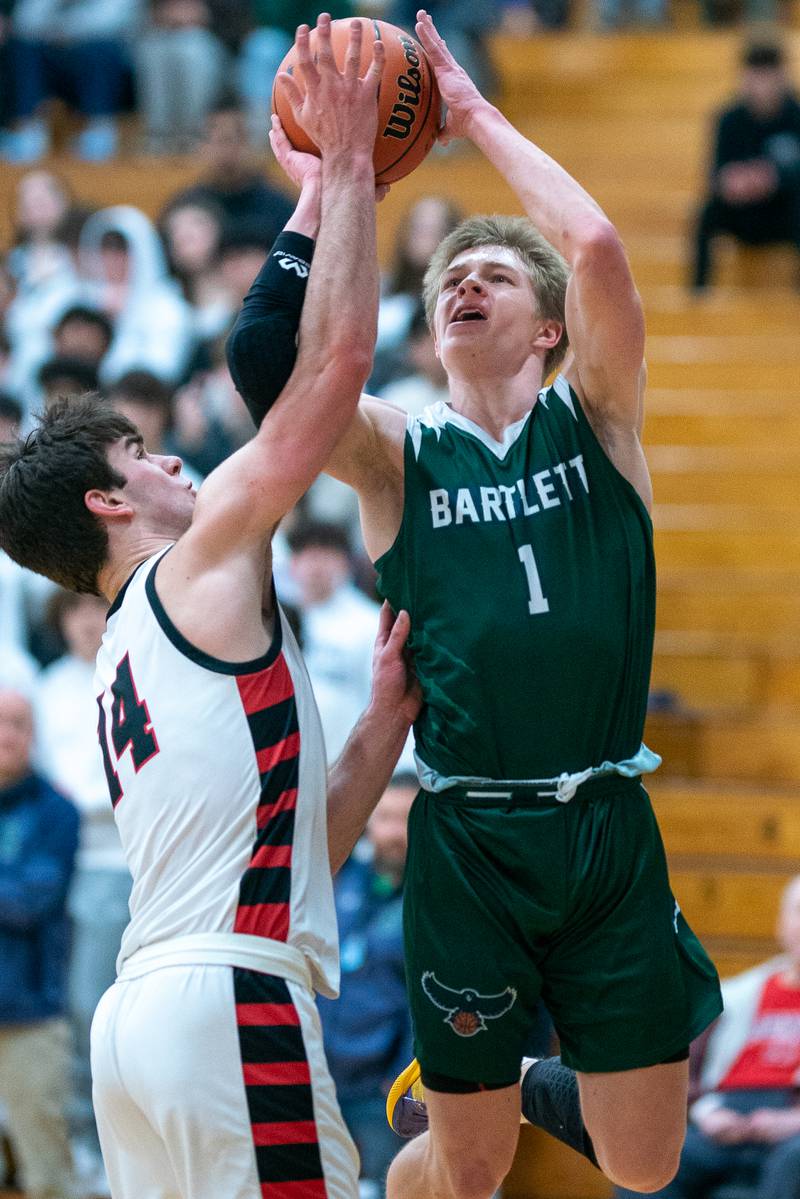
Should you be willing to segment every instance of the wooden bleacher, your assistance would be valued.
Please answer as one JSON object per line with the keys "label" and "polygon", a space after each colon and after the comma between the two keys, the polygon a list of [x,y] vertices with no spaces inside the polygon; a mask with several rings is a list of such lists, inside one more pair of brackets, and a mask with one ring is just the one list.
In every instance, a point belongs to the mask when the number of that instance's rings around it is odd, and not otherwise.
{"label": "wooden bleacher", "polygon": [[[663,34],[547,35],[530,42],[496,41],[495,54],[503,79],[501,106],[514,121],[577,176],[621,229],[643,297],[648,321],[649,384],[645,438],[654,476],[659,605],[653,685],[675,696],[674,707],[650,715],[646,738],[666,759],[651,789],[670,859],[676,895],[724,974],[742,969],[772,953],[775,906],[782,886],[800,867],[800,299],[794,287],[798,263],[781,248],[753,254],[723,247],[717,288],[700,301],[686,295],[686,236],[704,176],[709,117],[733,89],[740,38],[736,32],[678,32]],[[468,148],[435,155],[388,196],[380,211],[380,253],[388,261],[398,223],[415,197],[432,193],[451,195],[471,211],[520,211],[510,189]],[[130,201],[154,216],[169,196],[199,175],[199,165],[183,160],[123,160],[111,167],[92,167],[59,158],[53,165],[71,182],[79,199],[100,205]],[[514,1171],[504,1189],[505,1199],[603,1199],[611,1190],[579,1157],[526,1128]],[[9,236],[12,189],[21,172],[5,167],[0,180],[0,242]],[[800,33],[787,35],[795,59],[800,62]]]}

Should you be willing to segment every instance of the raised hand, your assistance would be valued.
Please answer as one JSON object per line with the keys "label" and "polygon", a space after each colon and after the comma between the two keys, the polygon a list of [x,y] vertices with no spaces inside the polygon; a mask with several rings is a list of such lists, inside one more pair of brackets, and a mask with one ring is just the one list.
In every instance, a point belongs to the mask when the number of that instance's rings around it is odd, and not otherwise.
{"label": "raised hand", "polygon": [[359,20],[352,21],[343,72],[337,68],[331,44],[331,17],[325,12],[318,17],[316,55],[312,57],[309,41],[310,31],[308,25],[301,25],[296,33],[297,70],[305,86],[305,95],[293,76],[281,72],[276,83],[283,88],[295,118],[324,156],[344,152],[352,154],[365,151],[372,155],[377,129],[377,97],[385,62],[385,47],[379,40],[374,43],[371,64],[364,77],[359,77],[363,26]]}
{"label": "raised hand", "polygon": [[271,128],[269,134],[270,144],[277,162],[287,176],[301,190],[305,184],[318,180],[321,174],[321,161],[317,156],[296,150],[287,137],[279,117],[273,113],[271,120]]}
{"label": "raised hand", "polygon": [[445,125],[438,138],[444,145],[453,138],[469,136],[469,123],[474,110],[489,104],[465,71],[455,59],[437,30],[429,14],[421,8],[417,14],[416,34],[427,54],[436,77],[442,99],[448,110]]}
{"label": "raised hand", "polygon": [[411,665],[405,645],[410,632],[410,619],[407,612],[401,611],[396,617],[388,604],[384,602],[380,615],[380,622],[373,655],[372,703],[392,714],[400,713],[411,723],[417,718],[422,704],[422,692]]}

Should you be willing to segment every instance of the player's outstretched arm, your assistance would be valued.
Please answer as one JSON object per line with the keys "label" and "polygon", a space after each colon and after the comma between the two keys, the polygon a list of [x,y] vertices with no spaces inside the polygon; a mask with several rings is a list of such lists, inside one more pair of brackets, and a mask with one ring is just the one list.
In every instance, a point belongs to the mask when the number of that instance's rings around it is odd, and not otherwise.
{"label": "player's outstretched arm", "polygon": [[[270,141],[277,161],[292,182],[301,189],[297,211],[274,247],[249,293],[228,342],[227,351],[231,375],[255,422],[258,426],[290,376],[297,354],[296,343],[306,285],[294,270],[293,257],[287,259],[284,250],[304,256],[304,263],[310,263],[319,222],[319,158],[293,150],[277,117],[273,119]],[[327,472],[352,486],[360,495],[368,552],[375,559],[394,542],[402,513],[402,472],[406,414],[370,397],[364,396],[354,417],[326,465]],[[375,189],[378,202],[389,189],[385,184]]]}
{"label": "player's outstretched arm", "polygon": [[331,869],[334,874],[343,865],[361,834],[371,813],[387,787],[406,741],[411,725],[418,715],[422,700],[419,685],[405,656],[404,647],[410,631],[410,618],[403,610],[395,617],[388,605],[383,604],[373,658],[373,683],[370,703],[353,730],[340,756],[330,769],[328,776],[328,840]]}
{"label": "player's outstretched arm", "polygon": [[282,152],[292,163],[292,177],[300,192],[294,212],[269,251],[265,262],[249,290],[226,344],[227,361],[232,378],[257,428],[289,380],[297,358],[297,338],[321,214],[321,162],[318,157],[293,151],[277,117],[273,117],[270,140],[277,157]]}
{"label": "player's outstretched arm", "polygon": [[188,537],[201,540],[205,554],[227,557],[236,547],[263,541],[284,513],[296,502],[319,473],[354,414],[362,387],[370,370],[376,330],[378,286],[372,153],[377,123],[376,98],[384,61],[382,44],[375,43],[372,66],[363,79],[358,77],[361,25],[354,21],[344,71],[337,69],[330,44],[330,17],[322,16],[318,23],[318,56],[313,62],[308,47],[308,27],[302,26],[297,34],[298,66],[307,84],[304,98],[292,78],[281,75],[278,85],[286,87],[297,118],[320,148],[322,156],[322,194],[320,230],[301,321],[297,364],[289,381],[251,442],[210,475],[199,494],[193,526]]}
{"label": "player's outstretched arm", "polygon": [[640,374],[644,350],[644,322],[642,308],[620,237],[598,204],[557,162],[521,134],[478,90],[450,53],[425,10],[420,10],[416,32],[432,63],[448,113],[445,137],[468,137],[512,186],[534,225],[565,258],[573,271],[567,295],[566,323],[574,357],[570,380],[596,418],[617,428],[636,430],[640,407]]}

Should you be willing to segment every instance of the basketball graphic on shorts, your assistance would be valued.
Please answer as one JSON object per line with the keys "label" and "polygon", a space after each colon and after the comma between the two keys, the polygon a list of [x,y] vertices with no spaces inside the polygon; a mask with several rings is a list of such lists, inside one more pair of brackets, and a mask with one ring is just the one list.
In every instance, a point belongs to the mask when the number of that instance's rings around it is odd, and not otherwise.
{"label": "basketball graphic on shorts", "polygon": [[452,1026],[455,1032],[462,1036],[472,1036],[477,1032],[480,1026],[480,1022],[476,1014],[461,1010],[452,1017]]}
{"label": "basketball graphic on shorts", "polygon": [[[379,121],[374,152],[376,183],[391,183],[403,178],[416,168],[433,146],[441,121],[441,102],[435,78],[423,48],[410,34],[387,22],[359,17],[363,28],[360,74],[363,78],[372,59],[372,45],[375,40],[382,40],[386,48],[386,63],[379,94]],[[289,140],[296,149],[317,154],[316,147],[296,121],[284,93],[277,85],[273,88],[272,107],[279,117]],[[331,22],[331,43],[337,66],[343,70],[351,20],[343,19]],[[294,46],[281,63],[280,71],[291,73],[303,91],[304,85],[301,73],[295,74],[296,53]],[[313,56],[316,46],[316,30],[311,29],[310,48]]]}

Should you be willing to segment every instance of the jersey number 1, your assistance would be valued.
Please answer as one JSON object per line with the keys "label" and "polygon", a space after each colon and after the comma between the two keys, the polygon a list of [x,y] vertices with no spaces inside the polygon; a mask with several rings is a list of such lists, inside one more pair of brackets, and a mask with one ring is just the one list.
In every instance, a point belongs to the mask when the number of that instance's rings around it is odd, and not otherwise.
{"label": "jersey number 1", "polygon": [[[129,657],[126,653],[119,664],[111,689],[113,700],[111,708],[111,738],[117,762],[129,748],[136,773],[153,757],[159,752],[158,742],[152,727],[146,702],[139,699],[131,671]],[[106,718],[101,695],[97,699],[99,710],[98,732],[112,806],[116,806],[123,793],[117,772],[113,764],[106,731]]]}
{"label": "jersey number 1", "polygon": [[536,562],[534,556],[532,546],[528,544],[519,548],[518,555],[525,569],[529,593],[528,611],[530,615],[549,613],[549,604],[543,592]]}

